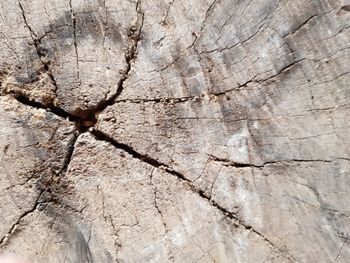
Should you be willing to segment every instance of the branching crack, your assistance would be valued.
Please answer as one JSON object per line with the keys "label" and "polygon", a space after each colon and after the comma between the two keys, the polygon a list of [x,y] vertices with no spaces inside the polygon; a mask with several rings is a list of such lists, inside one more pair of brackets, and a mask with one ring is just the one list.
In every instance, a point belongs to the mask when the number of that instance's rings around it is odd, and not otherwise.
{"label": "branching crack", "polygon": [[74,115],[66,111],[60,107],[55,106],[53,103],[49,103],[49,105],[44,104],[40,102],[32,100],[18,91],[10,91],[4,95],[9,95],[20,103],[27,106],[37,109],[43,109],[54,114],[55,115],[66,120],[73,122],[76,128],[80,132],[85,132],[89,128],[94,125],[97,121],[95,114],[90,114],[79,116]]}
{"label": "branching crack", "polygon": [[242,88],[246,87],[250,84],[262,84],[267,82],[272,81],[277,77],[289,71],[296,66],[305,59],[301,59],[290,63],[282,68],[275,74],[267,78],[259,79],[255,76],[249,80],[230,89],[220,92],[214,92],[207,94],[202,94],[198,96],[191,96],[176,98],[165,98],[143,99],[130,99],[116,100],[115,103],[120,103],[125,102],[136,103],[153,102],[160,103],[158,102],[165,103],[178,103],[190,101],[195,101],[205,99],[210,99],[215,97],[219,97],[231,92],[239,90]]}
{"label": "branching crack", "polygon": [[144,22],[144,14],[141,9],[141,0],[138,1],[136,5],[137,19],[136,24],[130,28],[129,35],[130,40],[131,44],[125,54],[125,59],[127,64],[122,76],[118,83],[116,92],[112,96],[106,100],[102,101],[98,104],[96,108],[91,110],[95,113],[101,112],[109,106],[113,105],[118,97],[122,92],[124,88],[124,82],[128,79],[132,66],[132,62],[136,59],[138,46],[141,39],[141,35]]}
{"label": "branching crack", "polygon": [[[100,112],[117,102],[133,102],[138,103],[151,101],[156,102],[181,102],[203,98],[205,95],[197,97],[171,98],[142,100],[117,100],[124,88],[124,83],[128,79],[133,63],[137,56],[137,51],[141,36],[144,20],[144,14],[141,10],[141,0],[138,0],[136,4],[137,20],[135,25],[130,28],[130,40],[131,44],[125,54],[126,67],[118,83],[115,93],[107,99],[102,101],[94,108],[88,110],[88,113],[83,116],[77,116],[65,111],[65,110],[52,104],[48,106],[36,101],[32,101],[28,98],[20,94],[10,94],[19,102],[25,105],[38,109],[45,109],[60,117],[76,123],[79,132],[85,132],[89,128],[89,132],[93,135],[96,140],[108,142],[118,149],[125,151],[133,157],[141,161],[150,165],[154,168],[158,168],[170,174],[189,187],[191,191],[210,204],[227,218],[234,222],[238,226],[242,227],[258,236],[265,242],[274,249],[284,252],[262,233],[242,220],[237,214],[226,209],[214,200],[203,191],[194,186],[192,181],[180,172],[176,171],[170,166],[146,154],[142,154],[129,145],[119,142],[111,136],[104,132],[91,127],[97,122],[95,114]],[[19,218],[10,228],[5,236],[0,239],[0,248],[5,245],[15,232],[17,227],[26,216],[34,212],[42,201],[41,200],[42,194],[49,191],[62,190],[61,182],[62,178],[67,172],[72,159],[76,142],[78,138],[78,133],[74,133],[70,142],[60,170],[58,174],[59,179],[53,187],[44,185],[31,209],[21,214]],[[297,159],[274,161],[269,161],[260,165],[247,163],[239,163],[229,160],[216,157],[211,155],[210,158],[216,161],[221,162],[226,166],[241,168],[247,167],[260,169],[271,164],[296,163],[329,163],[333,160],[309,160]],[[41,40],[28,23],[24,9],[20,1],[18,1],[24,22],[29,31],[36,50],[37,54],[41,61],[46,72],[57,90],[57,85],[50,69],[49,64],[46,60],[46,55],[41,46]],[[274,75],[264,79],[256,79],[256,76],[230,90],[222,92],[209,94],[213,96],[219,96],[253,83],[257,84],[271,80],[280,75],[288,71],[295,65],[304,59],[292,62],[281,69]],[[80,82],[79,62],[76,31],[76,19],[72,4],[72,0],[69,1],[70,9],[73,25],[73,33],[77,67],[77,76]],[[151,184],[154,189],[154,205],[161,217],[165,230],[165,235],[168,233],[162,212],[157,202],[157,189],[152,182],[152,173],[150,178]],[[314,15],[292,32],[282,37],[285,38],[295,33],[299,30],[304,27],[314,18],[320,15]],[[202,29],[211,9],[218,0],[214,0],[207,11],[202,27]],[[245,41],[249,41],[264,26],[262,25],[255,34]],[[345,243],[345,241],[338,254],[336,259],[338,258]],[[54,193],[49,202],[55,200]],[[170,250],[168,258],[173,259]],[[112,219],[110,219],[113,227],[115,229]],[[323,14],[324,15],[332,11],[333,9]],[[93,124],[86,125],[87,121]],[[191,47],[196,43],[197,37]]]}
{"label": "branching crack", "polygon": [[[118,142],[113,138],[101,131],[95,129],[91,129],[90,132],[97,140],[108,142],[118,149],[123,150],[129,154],[133,157],[154,167],[155,168],[159,168],[172,175],[185,184],[190,187],[191,191],[195,193],[203,199],[204,199],[228,218],[234,221],[237,225],[245,228],[246,229],[259,236],[272,247],[277,249],[281,252],[281,249],[277,247],[270,240],[257,230],[252,227],[241,220],[236,214],[229,211],[220,205],[205,194],[202,190],[198,189],[193,185],[191,180],[187,179],[186,176],[174,170],[167,165],[158,161],[150,156],[141,154],[128,145]],[[161,212],[156,202],[155,205],[159,212]]]}
{"label": "branching crack", "polygon": [[[7,92],[11,95],[18,101],[32,107],[44,109],[50,109],[51,112],[59,116],[69,120],[75,122],[79,131],[83,132],[94,125],[97,121],[97,115],[109,106],[114,105],[116,98],[123,92],[123,85],[129,76],[131,69],[132,62],[136,59],[139,42],[141,38],[141,34],[144,21],[144,14],[141,10],[141,0],[139,0],[136,4],[137,19],[135,25],[131,26],[129,34],[130,41],[131,43],[128,49],[125,53],[126,66],[118,83],[116,91],[110,98],[100,101],[97,106],[86,110],[78,114],[72,114],[67,112],[61,108],[57,107],[52,101],[46,105],[39,102],[33,101],[23,94],[17,91]],[[23,20],[29,31],[37,53],[43,65],[44,70],[49,76],[55,88],[55,92],[57,91],[58,87],[56,82],[49,67],[50,62],[46,58],[46,51],[41,46],[41,40],[28,23],[24,9],[20,1],[17,2],[22,12]],[[70,10],[73,26],[73,32],[75,51],[77,59],[77,64],[78,78],[79,80],[79,67],[78,62],[79,62],[77,46],[77,38],[76,33],[77,29],[76,22],[76,17],[73,10],[72,1],[70,0],[69,4],[70,6]]]}

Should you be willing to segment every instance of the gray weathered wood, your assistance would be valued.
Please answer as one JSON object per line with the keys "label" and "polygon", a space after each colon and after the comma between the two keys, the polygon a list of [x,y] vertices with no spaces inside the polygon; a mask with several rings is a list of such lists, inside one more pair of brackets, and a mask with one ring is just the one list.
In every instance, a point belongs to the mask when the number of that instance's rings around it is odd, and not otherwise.
{"label": "gray weathered wood", "polygon": [[140,0],[136,1],[124,0],[1,0],[0,5],[0,119],[2,124],[0,128],[0,250],[5,253],[16,253],[34,262],[306,262],[348,262],[350,255],[350,175],[349,110],[350,88],[350,2],[346,0]]}

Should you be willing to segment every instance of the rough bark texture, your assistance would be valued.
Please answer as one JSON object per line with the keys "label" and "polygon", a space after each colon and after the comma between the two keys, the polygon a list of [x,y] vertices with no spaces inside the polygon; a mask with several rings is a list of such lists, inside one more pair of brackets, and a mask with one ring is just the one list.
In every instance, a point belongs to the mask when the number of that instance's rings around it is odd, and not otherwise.
{"label": "rough bark texture", "polygon": [[66,0],[0,0],[0,159],[0,251],[20,254],[36,262],[271,262],[349,262],[350,254],[350,108],[350,2],[345,0]]}

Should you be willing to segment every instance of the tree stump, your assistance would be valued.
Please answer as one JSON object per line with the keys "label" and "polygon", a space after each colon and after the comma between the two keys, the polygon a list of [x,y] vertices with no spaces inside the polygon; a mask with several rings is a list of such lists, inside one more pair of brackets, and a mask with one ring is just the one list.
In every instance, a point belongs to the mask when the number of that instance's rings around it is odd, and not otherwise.
{"label": "tree stump", "polygon": [[0,252],[18,254],[34,262],[62,263],[67,262],[233,262],[256,263],[305,262],[309,263],[350,262],[350,142],[348,138],[350,130],[350,2],[346,0],[40,0],[1,0],[0,5],[0,159]]}

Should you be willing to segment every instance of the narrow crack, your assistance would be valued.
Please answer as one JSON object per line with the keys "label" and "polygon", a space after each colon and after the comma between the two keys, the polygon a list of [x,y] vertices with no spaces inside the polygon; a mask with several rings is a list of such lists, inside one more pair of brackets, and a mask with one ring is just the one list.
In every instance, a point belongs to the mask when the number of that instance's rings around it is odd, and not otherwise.
{"label": "narrow crack", "polygon": [[308,26],[309,22],[317,18],[322,17],[328,14],[334,10],[336,9],[336,6],[325,12],[320,14],[315,14],[311,16],[292,31],[284,35],[283,38],[285,38],[295,34],[299,31],[307,26]]}
{"label": "narrow crack", "polygon": [[45,72],[49,77],[51,81],[55,88],[55,93],[58,89],[58,86],[54,77],[49,67],[50,62],[45,59],[46,53],[46,51],[40,46],[41,44],[41,39],[43,38],[38,38],[38,37],[32,28],[29,24],[23,6],[19,0],[18,2],[19,8],[21,9],[22,15],[24,22],[30,33],[31,38],[33,42],[36,52],[43,66],[43,68]]}
{"label": "narrow crack", "polygon": [[214,0],[209,6],[207,10],[206,9],[205,17],[202,23],[200,28],[200,32],[202,32],[204,28],[208,18],[209,18],[211,12],[215,6],[217,2],[221,1],[219,0]]}
{"label": "narrow crack", "polygon": [[20,216],[16,222],[11,226],[7,233],[4,237],[0,239],[0,248],[4,246],[10,239],[16,231],[17,227],[26,216],[34,212],[37,208],[40,203],[40,199],[43,192],[41,190],[33,206],[30,210],[26,211],[20,215]]}
{"label": "narrow crack", "polygon": [[166,223],[162,212],[158,204],[158,198],[157,196],[158,190],[156,185],[154,185],[153,180],[153,173],[155,168],[154,167],[150,175],[150,184],[153,189],[154,195],[154,206],[156,209],[161,219],[162,224],[164,228],[164,237],[163,235],[165,245],[168,251],[168,258],[170,261],[174,261],[174,257],[170,249],[169,245],[167,241],[167,236],[169,231]]}
{"label": "narrow crack", "polygon": [[76,59],[76,63],[77,71],[76,75],[79,82],[79,85],[81,85],[80,73],[79,62],[79,56],[77,44],[77,38],[76,33],[77,29],[76,22],[76,16],[74,12],[72,4],[72,0],[69,1],[70,13],[71,17],[73,26],[73,35],[74,47]]}
{"label": "narrow crack", "polygon": [[334,260],[334,262],[338,262],[338,258],[339,258],[345,245],[347,244],[348,240],[345,239],[342,244]]}
{"label": "narrow crack", "polygon": [[299,63],[307,59],[301,59],[292,62],[288,64],[279,70],[278,71],[278,72],[267,78],[261,79],[256,79],[257,76],[255,76],[249,80],[231,89],[220,92],[213,93],[213,95],[218,96],[223,95],[230,92],[241,89],[241,88],[246,87],[250,84],[259,84],[271,81],[280,75],[286,73],[292,69],[294,67],[299,65]]}
{"label": "narrow crack", "polygon": [[[216,208],[222,212],[225,216],[232,220],[239,225],[261,237],[263,240],[270,244],[273,248],[278,248],[276,249],[281,250],[280,248],[276,247],[272,241],[271,241],[261,233],[255,229],[251,226],[247,224],[238,217],[237,214],[229,211],[220,205],[210,197],[205,194],[202,190],[199,190],[194,188],[197,193],[204,199],[205,199],[210,203]],[[193,188],[193,186],[190,187]]]}
{"label": "narrow crack", "polygon": [[211,159],[215,161],[223,163],[225,166],[229,166],[239,168],[244,168],[248,167],[252,168],[262,168],[265,166],[263,165],[256,165],[248,163],[242,163],[233,161],[228,159],[220,158],[216,156],[212,155],[209,155],[210,158],[208,159]]}
{"label": "narrow crack", "polygon": [[34,31],[29,24],[22,4],[21,1],[18,1],[19,8],[20,8],[22,13],[22,17],[26,26],[30,32],[31,37],[34,43],[35,44],[36,44],[38,40],[37,41],[37,36]]}
{"label": "narrow crack", "polygon": [[249,163],[241,163],[237,162],[227,159],[217,157],[213,155],[209,155],[212,160],[223,163],[226,166],[234,167],[239,168],[246,168],[244,167],[252,168],[256,168],[260,169],[263,168],[268,165],[280,164],[291,163],[330,163],[333,161],[331,160],[309,159],[292,159],[273,161],[267,161],[260,165]]}
{"label": "narrow crack", "polygon": [[261,239],[274,249],[286,254],[290,258],[294,259],[294,257],[286,251],[279,247],[275,245],[273,241],[272,241],[259,231],[257,230],[252,226],[246,223],[241,219],[240,219],[236,213],[228,211],[228,210],[220,205],[214,200],[210,197],[205,194],[202,190],[198,190],[197,188],[192,185],[188,185],[191,187],[192,191],[199,194],[199,196],[206,200],[214,207],[218,210],[226,217],[233,221],[235,225],[240,226],[249,231],[260,237]]}
{"label": "narrow crack", "polygon": [[144,103],[151,102],[160,103],[158,102],[165,103],[173,103],[186,102],[192,100],[197,100],[202,98],[204,96],[202,95],[200,96],[193,96],[195,97],[190,96],[177,98],[176,97],[170,98],[163,98],[145,99],[124,99],[116,100],[115,103],[121,103],[125,102],[134,103]]}
{"label": "narrow crack", "polygon": [[122,245],[120,242],[120,240],[119,231],[115,225],[112,217],[109,213],[108,217],[106,214],[105,195],[102,189],[101,190],[99,186],[97,186],[97,192],[101,194],[102,208],[102,215],[104,219],[105,222],[110,225],[113,231],[113,235],[115,238],[114,244],[116,249],[116,254],[117,258],[118,256],[119,251],[122,246]]}

